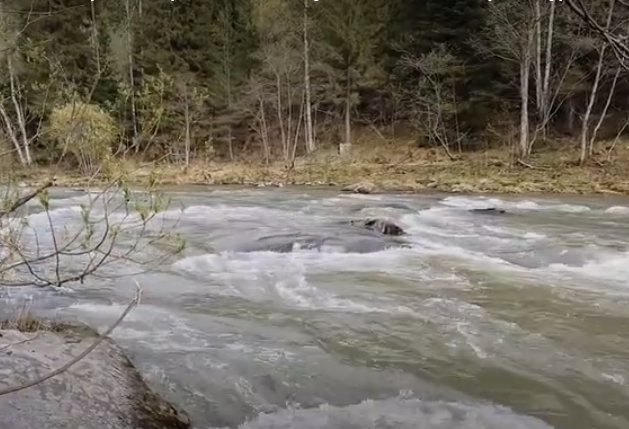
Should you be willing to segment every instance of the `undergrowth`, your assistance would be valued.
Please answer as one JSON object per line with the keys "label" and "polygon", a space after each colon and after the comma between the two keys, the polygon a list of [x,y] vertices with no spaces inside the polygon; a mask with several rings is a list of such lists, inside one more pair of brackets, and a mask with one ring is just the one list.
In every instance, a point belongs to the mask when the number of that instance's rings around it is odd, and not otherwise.
{"label": "undergrowth", "polygon": [[[286,169],[283,161],[264,166],[258,159],[244,159],[234,162],[193,162],[187,166],[175,163],[141,163],[134,159],[118,160],[113,163],[107,176],[102,178],[103,183],[113,174],[124,174],[130,183],[141,185],[153,182],[164,185],[206,184],[213,185],[248,185],[271,184],[296,185],[347,185],[359,182],[371,182],[379,189],[418,191],[426,189],[466,192],[564,192],[589,193],[596,192],[629,193],[629,143],[618,144],[610,156],[602,149],[584,166],[577,166],[578,150],[573,142],[566,142],[534,153],[523,163],[516,162],[507,148],[467,153],[454,153],[456,160],[450,160],[443,151],[437,148],[416,148],[409,142],[395,142],[387,144],[378,144],[355,144],[350,158],[340,159],[335,150],[319,150],[310,156],[297,158],[292,169]],[[18,175],[23,182],[34,183],[54,175],[59,185],[84,186],[98,183],[98,177],[89,182],[79,173],[65,169],[40,167],[20,170]]]}

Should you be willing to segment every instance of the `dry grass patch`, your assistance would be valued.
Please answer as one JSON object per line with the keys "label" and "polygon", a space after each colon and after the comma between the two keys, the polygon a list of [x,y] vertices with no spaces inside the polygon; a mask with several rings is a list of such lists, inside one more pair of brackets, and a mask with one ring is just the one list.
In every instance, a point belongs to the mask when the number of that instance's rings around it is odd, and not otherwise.
{"label": "dry grass patch", "polygon": [[266,165],[252,161],[226,162],[193,162],[190,166],[168,163],[138,163],[131,159],[117,161],[110,166],[106,176],[87,179],[76,173],[50,168],[25,169],[18,172],[20,180],[33,183],[54,175],[60,185],[81,186],[106,182],[113,177],[124,175],[130,183],[140,185],[154,184],[169,185],[199,184],[222,185],[251,185],[270,183],[293,185],[333,185],[344,186],[360,182],[370,182],[382,189],[411,190],[433,189],[442,191],[477,192],[569,192],[573,193],[608,192],[629,193],[629,142],[618,143],[609,158],[604,150],[612,144],[603,142],[598,153],[583,167],[577,166],[578,149],[574,141],[556,143],[553,147],[535,152],[525,164],[514,164],[509,149],[492,149],[481,152],[456,154],[456,161],[449,160],[443,150],[436,148],[420,148],[408,141],[384,142],[380,140],[377,144],[366,142],[353,145],[351,157],[341,160],[336,151],[322,149],[307,157],[297,158],[293,170],[286,170],[282,162]]}
{"label": "dry grass patch", "polygon": [[60,323],[42,319],[34,315],[27,308],[21,308],[12,316],[4,320],[0,320],[0,330],[16,330],[22,332],[37,332],[41,331],[60,332],[64,331],[68,325],[63,323]]}

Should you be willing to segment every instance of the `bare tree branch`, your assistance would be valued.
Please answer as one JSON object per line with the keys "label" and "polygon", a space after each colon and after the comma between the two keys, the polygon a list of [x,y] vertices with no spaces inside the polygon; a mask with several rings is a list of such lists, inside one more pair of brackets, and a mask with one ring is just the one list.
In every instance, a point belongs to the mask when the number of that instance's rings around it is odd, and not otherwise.
{"label": "bare tree branch", "polygon": [[19,198],[14,202],[12,203],[10,207],[4,210],[0,210],[0,218],[6,217],[8,215],[14,212],[26,204],[30,201],[38,196],[45,190],[53,186],[55,181],[50,180],[41,185],[33,191]]}
{"label": "bare tree branch", "polygon": [[39,332],[37,332],[31,337],[14,343],[8,344],[2,347],[0,347],[0,351],[3,351],[11,348],[12,347],[32,341],[39,337]]}
{"label": "bare tree branch", "polygon": [[[623,68],[629,70],[629,46],[627,42],[629,38],[627,34],[621,35],[615,34],[608,28],[597,21],[587,9],[582,0],[565,0],[565,2],[572,12],[576,15],[594,31],[602,37],[609,45]],[[615,0],[610,0],[610,8],[613,8]],[[622,4],[628,6],[626,2],[621,2]]]}

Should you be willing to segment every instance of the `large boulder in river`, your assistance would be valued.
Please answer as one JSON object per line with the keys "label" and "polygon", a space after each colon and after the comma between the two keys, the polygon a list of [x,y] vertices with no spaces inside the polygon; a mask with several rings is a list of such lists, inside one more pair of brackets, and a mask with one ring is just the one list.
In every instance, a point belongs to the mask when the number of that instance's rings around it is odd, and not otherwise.
{"label": "large boulder in river", "polygon": [[[359,222],[364,228],[371,230],[376,231],[384,235],[395,236],[399,236],[407,234],[403,229],[390,220],[384,219],[376,218],[374,219],[369,219]],[[357,224],[357,221],[352,221],[352,224]]]}
{"label": "large boulder in river", "polygon": [[[87,356],[61,374],[26,389],[0,396],[0,429],[63,429],[71,427],[85,429],[182,429],[191,427],[188,417],[151,391],[133,365],[112,340],[106,339]],[[64,365],[86,350],[98,337],[98,333],[83,325],[52,325],[53,329],[45,331],[26,332],[10,329],[0,329],[0,390],[13,386],[18,386],[38,378]]]}
{"label": "large boulder in river", "polygon": [[361,182],[355,184],[344,187],[341,191],[360,194],[371,194],[376,192],[376,186],[369,182]]}

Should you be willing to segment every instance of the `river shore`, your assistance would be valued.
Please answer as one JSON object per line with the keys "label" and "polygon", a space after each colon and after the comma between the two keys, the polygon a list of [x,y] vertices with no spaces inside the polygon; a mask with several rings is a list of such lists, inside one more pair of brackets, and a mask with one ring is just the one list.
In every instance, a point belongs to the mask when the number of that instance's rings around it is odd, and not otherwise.
{"label": "river shore", "polygon": [[341,160],[334,152],[320,152],[313,156],[297,159],[294,168],[286,169],[282,162],[264,166],[257,162],[194,162],[190,166],[168,163],[137,163],[130,161],[119,161],[109,167],[109,173],[87,176],[66,169],[50,167],[23,169],[13,172],[11,179],[27,185],[36,185],[54,176],[58,185],[75,187],[100,186],[111,181],[112,177],[124,176],[128,183],[135,185],[239,185],[263,187],[268,186],[327,186],[345,188],[357,184],[365,184],[362,189],[371,192],[419,192],[428,190],[445,192],[548,193],[588,194],[595,193],[629,194],[629,148],[618,148],[612,157],[594,157],[586,166],[577,166],[574,151],[556,150],[534,155],[525,162],[514,162],[507,151],[499,150],[457,155],[453,162],[437,150],[418,150],[411,152],[376,150],[357,151],[353,158]]}

